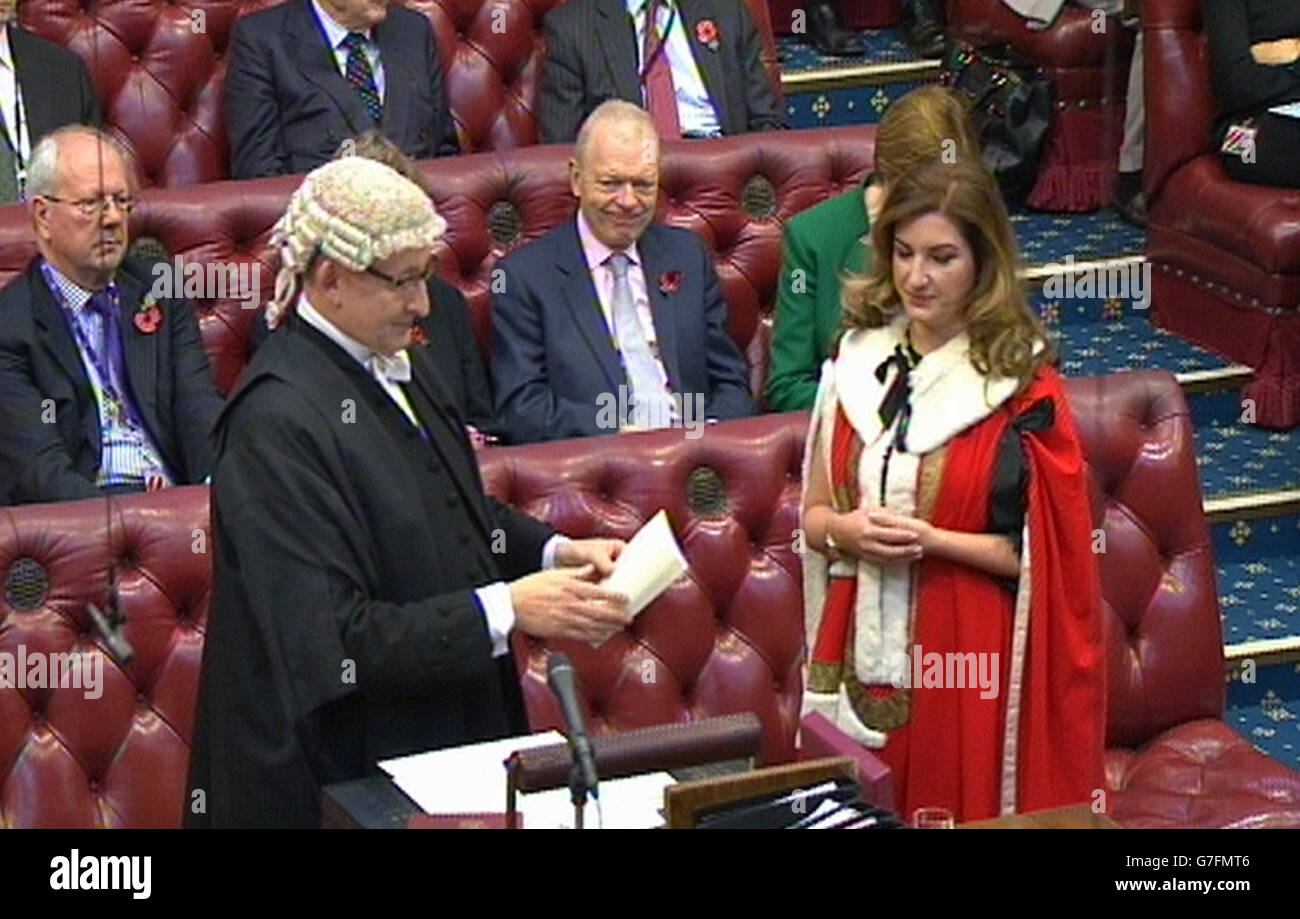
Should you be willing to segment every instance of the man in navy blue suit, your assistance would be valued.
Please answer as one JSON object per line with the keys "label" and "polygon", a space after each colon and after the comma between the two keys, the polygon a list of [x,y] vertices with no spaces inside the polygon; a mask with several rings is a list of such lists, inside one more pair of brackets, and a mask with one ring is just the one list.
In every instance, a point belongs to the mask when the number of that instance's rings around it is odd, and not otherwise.
{"label": "man in navy blue suit", "polygon": [[683,426],[696,436],[704,420],[725,420],[755,414],[745,363],[726,329],[726,307],[710,255],[694,233],[653,223],[658,191],[658,143],[653,122],[645,111],[627,102],[612,99],[599,106],[583,124],[569,167],[572,192],[579,200],[578,215],[502,260],[502,291],[493,299],[493,374],[499,425],[513,442],[530,442],[600,434],[620,430]]}
{"label": "man in navy blue suit", "polygon": [[444,96],[443,80],[432,29],[424,15],[385,0],[292,0],[239,19],[232,33],[229,70],[225,81],[231,176],[239,179],[307,172],[329,160],[342,141],[373,128],[379,130],[412,159],[425,159],[459,152],[456,130]]}

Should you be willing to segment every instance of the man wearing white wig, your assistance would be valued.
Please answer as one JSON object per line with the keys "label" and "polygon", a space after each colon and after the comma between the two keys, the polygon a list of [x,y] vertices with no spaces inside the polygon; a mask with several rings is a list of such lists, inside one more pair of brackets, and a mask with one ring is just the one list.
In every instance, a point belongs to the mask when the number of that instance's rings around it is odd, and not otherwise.
{"label": "man wearing white wig", "polygon": [[627,625],[626,598],[596,586],[624,545],[618,540],[571,540],[485,496],[463,425],[425,348],[408,348],[412,326],[430,310],[425,284],[444,224],[421,189],[380,163],[354,156],[329,163],[308,175],[272,234],[283,263],[266,319],[274,331],[256,354],[217,421],[212,519],[217,557],[190,774],[187,822],[195,826],[320,826],[320,786],[374,773],[378,759],[501,736],[523,728],[520,694],[507,640],[512,628],[541,637],[600,640]]}

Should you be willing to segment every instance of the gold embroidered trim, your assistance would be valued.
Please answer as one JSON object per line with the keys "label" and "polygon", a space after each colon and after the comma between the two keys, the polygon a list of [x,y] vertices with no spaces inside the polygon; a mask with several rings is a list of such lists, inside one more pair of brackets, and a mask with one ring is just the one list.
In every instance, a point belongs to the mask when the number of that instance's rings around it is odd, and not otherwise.
{"label": "gold embroidered trim", "polygon": [[918,475],[918,487],[916,507],[917,517],[928,521],[932,519],[948,456],[948,446],[946,443],[921,457]]}
{"label": "gold embroidered trim", "polygon": [[856,638],[856,618],[850,621],[843,663],[844,678],[843,682],[851,708],[863,725],[874,730],[888,732],[907,724],[910,718],[910,689],[900,688],[890,697],[878,700],[870,698],[863,685],[857,678],[853,657]]}
{"label": "gold embroidered trim", "polygon": [[834,693],[838,692],[842,677],[842,668],[840,664],[814,661],[809,666],[809,690],[821,693]]}
{"label": "gold embroidered trim", "polygon": [[885,699],[870,699],[861,683],[854,677],[845,681],[846,690],[850,704],[860,721],[866,726],[875,730],[888,732],[895,730],[907,724],[910,718],[910,690],[898,689],[895,694]]}

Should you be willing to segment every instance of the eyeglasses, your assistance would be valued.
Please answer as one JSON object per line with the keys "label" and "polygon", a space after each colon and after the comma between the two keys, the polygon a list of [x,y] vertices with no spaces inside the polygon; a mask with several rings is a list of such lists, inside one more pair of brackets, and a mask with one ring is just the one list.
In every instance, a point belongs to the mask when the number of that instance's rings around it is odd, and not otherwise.
{"label": "eyeglasses", "polygon": [[389,275],[372,266],[368,266],[364,272],[385,281],[395,292],[406,294],[410,293],[427,284],[434,274],[432,268],[422,273],[402,278],[397,278]]}
{"label": "eyeglasses", "polygon": [[46,200],[53,202],[71,205],[84,218],[97,218],[102,216],[111,202],[121,213],[129,215],[136,203],[135,199],[128,193],[116,193],[77,199],[70,199],[49,195],[38,195]]}

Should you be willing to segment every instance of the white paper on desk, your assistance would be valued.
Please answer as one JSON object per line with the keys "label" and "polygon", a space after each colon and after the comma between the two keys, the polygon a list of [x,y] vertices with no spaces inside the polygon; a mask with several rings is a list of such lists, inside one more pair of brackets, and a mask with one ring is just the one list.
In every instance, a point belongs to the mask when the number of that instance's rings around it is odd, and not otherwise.
{"label": "white paper on desk", "polygon": [[[505,809],[506,772],[503,763],[515,751],[566,742],[564,736],[556,730],[384,760],[377,765],[393,778],[394,783],[426,813],[448,814],[467,813],[502,813]],[[600,783],[600,794],[604,828],[644,828],[662,825],[663,789],[675,781],[663,772]],[[518,795],[517,804],[526,829],[572,827],[574,814],[567,787],[550,791]],[[583,815],[586,827],[599,826],[595,806],[589,804]]]}
{"label": "white paper on desk", "polygon": [[506,773],[503,763],[515,751],[565,742],[565,737],[557,731],[552,731],[415,754],[379,762],[379,767],[391,776],[400,789],[415,801],[424,812],[439,814],[475,813],[502,813],[506,805]]}
{"label": "white paper on desk", "polygon": [[[584,828],[633,829],[653,828],[663,825],[664,819],[660,812],[664,803],[664,789],[676,781],[667,772],[659,772],[602,782],[599,786],[600,810],[599,815],[595,804],[589,801],[584,812]],[[519,795],[518,806],[524,817],[524,829],[538,828],[551,829],[574,827],[574,811],[568,787],[560,789]]]}
{"label": "white paper on desk", "polygon": [[627,543],[615,564],[614,570],[601,586],[627,595],[629,599],[629,611],[634,615],[638,614],[688,570],[688,565],[673,534],[665,511],[661,508]]}
{"label": "white paper on desk", "polygon": [[1292,118],[1300,118],[1300,102],[1294,102],[1292,103],[1275,106],[1267,110],[1271,113]]}

